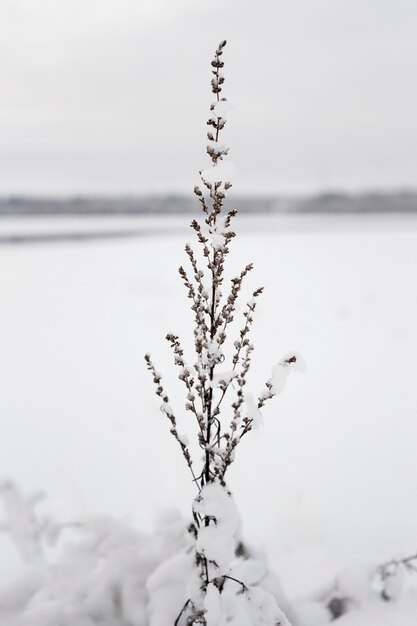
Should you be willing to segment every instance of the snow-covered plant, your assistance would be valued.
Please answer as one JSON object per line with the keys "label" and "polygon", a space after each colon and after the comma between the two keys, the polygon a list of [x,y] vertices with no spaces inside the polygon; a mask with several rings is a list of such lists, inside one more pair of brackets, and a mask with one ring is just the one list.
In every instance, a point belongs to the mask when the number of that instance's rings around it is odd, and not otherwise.
{"label": "snow-covered plant", "polygon": [[403,557],[390,560],[380,565],[377,570],[376,575],[376,581],[382,598],[387,601],[394,600],[403,592],[405,585],[405,579],[410,576],[416,577],[417,571],[417,553]]}
{"label": "snow-covered plant", "polygon": [[53,546],[61,531],[63,526],[57,525],[50,517],[38,515],[37,506],[44,500],[45,496],[44,492],[37,492],[29,496],[23,493],[19,486],[13,480],[0,480],[0,500],[4,512],[2,521],[0,523],[0,532],[7,533],[24,561],[31,563],[39,563],[45,561],[45,548]]}
{"label": "snow-covered plant", "polygon": [[185,554],[194,541],[187,531],[187,521],[172,509],[160,517],[152,534],[139,532],[126,522],[107,517],[94,518],[69,524],[62,524],[38,510],[44,494],[27,495],[13,480],[0,481],[0,531],[9,536],[21,558],[6,580],[0,579],[0,626],[136,626],[148,626],[153,608],[161,599],[161,590],[148,583],[155,571],[168,562],[178,552]]}
{"label": "snow-covered plant", "polygon": [[[249,338],[257,302],[264,288],[256,289],[244,308],[242,325],[237,337],[233,338],[227,367],[227,341],[245,278],[253,268],[252,262],[248,264],[232,279],[229,288],[225,287],[225,265],[235,233],[231,227],[237,211],[224,209],[227,192],[231,188],[230,175],[234,168],[225,158],[230,149],[219,138],[226,124],[229,102],[221,96],[225,79],[222,72],[224,66],[223,55],[226,41],[222,41],[216,50],[212,63],[211,89],[215,97],[210,110],[207,152],[211,160],[210,167],[200,172],[202,184],[193,190],[201,206],[202,221],[193,220],[191,224],[201,250],[198,254],[188,242],[185,249],[191,269],[179,268],[180,276],[186,288],[194,318],[194,340],[195,356],[191,362],[186,360],[181,341],[176,334],[167,334],[186,394],[185,409],[195,419],[201,453],[197,458],[193,458],[188,437],[179,433],[177,417],[149,353],[145,357],[161,402],[161,410],[170,422],[170,431],[180,447],[198,491],[192,507],[193,522],[189,529],[195,540],[193,552],[175,564],[177,571],[189,567],[190,573],[185,587],[181,610],[172,620],[175,625],[205,624],[209,626],[219,626],[224,624],[277,626],[287,624],[287,619],[277,606],[273,597],[259,586],[255,587],[250,582],[258,578],[252,572],[240,577],[236,572],[240,566],[236,561],[237,511],[226,482],[226,474],[234,460],[237,447],[262,418],[260,412],[266,402],[282,391],[289,373],[302,367],[302,361],[296,353],[287,354],[273,369],[271,377],[255,402],[245,393],[254,348]],[[151,586],[163,584],[157,575]],[[170,617],[165,616],[160,625],[167,626]],[[232,401],[227,408],[226,400]]]}
{"label": "snow-covered plant", "polygon": [[394,558],[379,564],[373,561],[359,560],[346,564],[338,573],[330,588],[323,590],[316,596],[296,607],[296,614],[301,626],[309,626],[315,624],[314,615],[318,614],[320,626],[330,621],[334,621],[348,614],[353,614],[362,611],[364,607],[387,607],[386,616],[390,616],[388,607],[391,602],[397,604],[401,600],[407,601],[407,597],[416,599],[417,552],[403,557]]}

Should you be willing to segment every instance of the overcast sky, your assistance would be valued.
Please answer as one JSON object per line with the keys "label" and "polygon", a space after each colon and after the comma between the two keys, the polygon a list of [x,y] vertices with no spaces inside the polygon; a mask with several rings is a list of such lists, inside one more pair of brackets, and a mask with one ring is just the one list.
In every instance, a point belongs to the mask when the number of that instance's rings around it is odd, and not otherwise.
{"label": "overcast sky", "polygon": [[224,94],[236,105],[225,133],[238,174],[235,187],[242,192],[305,192],[334,188],[355,189],[417,186],[417,0],[111,0],[0,0],[0,193],[119,193],[187,191],[197,182],[198,170],[206,165],[205,137],[208,106],[212,99],[209,87],[211,53],[221,38],[227,38]]}

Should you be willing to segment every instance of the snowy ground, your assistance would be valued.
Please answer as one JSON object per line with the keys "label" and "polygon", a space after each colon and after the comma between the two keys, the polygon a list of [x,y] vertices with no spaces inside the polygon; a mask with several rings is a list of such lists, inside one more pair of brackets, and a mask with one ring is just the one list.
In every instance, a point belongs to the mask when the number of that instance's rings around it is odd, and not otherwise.
{"label": "snowy ground", "polygon": [[[417,432],[415,383],[417,370],[417,220],[412,218],[259,218],[241,218],[241,236],[234,241],[229,263],[234,274],[249,260],[256,264],[249,285],[267,287],[257,313],[253,389],[256,394],[283,353],[299,349],[308,365],[307,375],[292,377],[283,396],[265,410],[265,428],[252,434],[241,448],[230,481],[243,521],[243,533],[249,542],[265,549],[290,599],[306,598],[329,583],[339,567],[353,560],[383,559],[417,550],[416,448]],[[101,241],[0,247],[0,477],[12,477],[29,491],[43,488],[49,495],[49,507],[60,519],[77,519],[102,514],[132,518],[139,529],[151,530],[155,514],[163,507],[176,507],[187,515],[194,491],[153,393],[142,355],[150,350],[174,397],[178,387],[164,333],[176,332],[191,346],[188,305],[175,268],[184,261],[183,241],[192,240],[187,217],[160,219],[163,234],[144,226],[141,237]],[[416,623],[417,602],[407,599],[397,606],[364,608],[341,619],[340,626],[407,626]],[[5,582],[14,566],[13,553],[0,535],[0,577]],[[0,232],[13,232],[13,224],[3,219]],[[138,220],[117,226],[130,229],[147,223]],[[21,229],[32,227],[19,219]]]}

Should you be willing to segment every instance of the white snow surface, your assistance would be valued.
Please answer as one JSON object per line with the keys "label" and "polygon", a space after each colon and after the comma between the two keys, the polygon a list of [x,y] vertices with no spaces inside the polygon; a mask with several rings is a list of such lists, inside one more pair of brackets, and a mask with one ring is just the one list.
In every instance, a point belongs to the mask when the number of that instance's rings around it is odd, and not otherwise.
{"label": "white snow surface", "polygon": [[[247,392],[260,390],[279,354],[299,346],[309,367],[306,376],[287,378],[285,393],[264,407],[264,428],[251,433],[239,447],[228,479],[243,521],[243,537],[264,549],[298,615],[300,626],[324,625],[328,616],[320,599],[333,587],[350,560],[359,555],[369,562],[379,562],[416,551],[417,506],[414,494],[417,460],[415,455],[417,398],[414,392],[417,364],[417,280],[417,222],[412,218],[309,218],[267,219],[239,218],[241,236],[235,239],[230,257],[231,275],[235,275],[247,261],[256,263],[248,287],[267,286],[255,313],[253,368]],[[138,538],[132,539],[123,522],[122,545],[143,545],[153,527],[157,510],[175,505],[187,519],[195,491],[153,389],[141,355],[150,351],[163,378],[174,411],[182,406],[183,391],[163,337],[170,328],[182,337],[187,351],[193,344],[188,332],[192,318],[174,268],[184,262],[183,245],[188,218],[160,219],[172,229],[172,235],[100,242],[0,247],[0,476],[16,478],[27,493],[43,489],[48,493],[48,508],[59,522],[83,522],[83,528],[94,528],[81,552],[85,567],[103,577],[96,591],[105,600],[112,578],[107,567],[100,573],[93,520],[109,515],[120,520],[129,516]],[[57,598],[60,575],[46,583],[43,565],[35,560],[23,565],[5,534],[0,534],[0,626],[15,626],[14,606],[42,585]],[[412,589],[390,603],[373,596],[355,600],[348,614],[336,622],[343,626],[415,626],[417,599]],[[125,593],[138,615],[136,582]],[[178,411],[180,433],[188,433],[188,415]],[[35,229],[60,230],[56,222],[49,219]],[[39,614],[43,626],[53,617]],[[132,580],[144,574],[133,567]],[[100,530],[101,538],[116,532]],[[80,618],[76,626],[91,625]]]}

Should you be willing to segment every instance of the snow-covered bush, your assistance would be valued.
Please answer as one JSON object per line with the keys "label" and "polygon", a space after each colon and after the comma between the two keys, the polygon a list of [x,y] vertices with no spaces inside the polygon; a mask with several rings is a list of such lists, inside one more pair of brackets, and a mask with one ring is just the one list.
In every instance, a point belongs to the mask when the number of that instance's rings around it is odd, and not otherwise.
{"label": "snow-covered bush", "polygon": [[[202,223],[194,219],[191,225],[201,250],[198,254],[188,242],[185,249],[190,265],[190,271],[180,267],[179,272],[187,291],[194,317],[194,341],[195,355],[191,362],[187,362],[179,337],[171,333],[167,335],[186,395],[185,408],[195,420],[199,450],[194,455],[188,436],[179,432],[177,416],[149,354],[145,358],[161,402],[161,410],[170,421],[170,430],[180,447],[198,492],[192,507],[193,521],[189,529],[194,541],[193,551],[178,554],[151,577],[147,586],[154,594],[159,590],[158,600],[153,610],[151,626],[204,624],[208,626],[232,625],[241,626],[285,626],[289,622],[271,594],[259,585],[264,573],[263,565],[253,559],[243,563],[236,555],[237,512],[231,493],[226,484],[226,474],[235,457],[236,450],[244,437],[259,424],[265,403],[283,390],[289,373],[303,368],[302,358],[296,353],[286,354],[273,369],[271,377],[255,402],[245,390],[254,347],[249,338],[257,302],[264,288],[256,289],[244,308],[242,325],[230,348],[227,341],[237,310],[237,304],[245,278],[253,268],[252,262],[232,279],[229,288],[225,287],[224,267],[235,233],[231,227],[236,210],[225,212],[224,205],[234,167],[226,158],[230,149],[219,139],[225,125],[230,103],[221,95],[224,83],[223,68],[223,53],[227,41],[221,41],[211,62],[212,74],[211,86],[215,99],[210,108],[207,152],[211,160],[211,166],[200,172],[202,187],[196,185],[194,192],[201,206],[203,216]],[[225,408],[226,400],[231,401],[231,408]]]}
{"label": "snow-covered bush", "polygon": [[[194,557],[195,540],[188,530],[188,521],[172,509],[160,515],[155,528],[151,534],[140,533],[126,522],[107,517],[68,524],[58,523],[38,510],[43,498],[42,494],[27,495],[11,480],[0,482],[0,530],[8,534],[20,558],[18,570],[9,575],[7,581],[0,580],[0,626],[125,626],[171,625],[175,622],[179,599],[188,593]],[[228,555],[234,562],[229,575],[239,581],[242,589],[252,587],[252,597],[263,603],[265,610],[274,605],[274,598],[285,604],[285,599],[278,581],[267,565],[263,556],[239,545],[238,555]],[[232,501],[214,493],[216,501],[216,511],[223,529],[230,523],[234,526],[236,517]],[[234,600],[235,590],[231,587],[224,588],[221,598],[225,613],[229,614],[234,604],[227,600],[228,594]],[[206,601],[206,606],[212,609],[217,597],[213,596]],[[245,610],[245,595],[238,598],[241,611]],[[273,595],[266,601],[263,589],[268,589]],[[203,507],[209,503],[210,495],[208,490],[208,501],[199,503]]]}
{"label": "snow-covered bush", "polygon": [[336,620],[341,624],[358,624],[383,623],[391,624],[392,615],[398,616],[404,610],[404,620],[408,619],[409,606],[413,607],[412,612],[417,616],[417,554],[412,554],[407,556],[389,560],[383,563],[361,559],[357,559],[344,565],[338,572],[330,587],[321,591],[317,596],[297,603],[295,610],[296,621],[299,626],[323,626]]}
{"label": "snow-covered bush", "polygon": [[138,532],[128,524],[111,518],[99,518],[71,524],[59,524],[39,512],[37,506],[41,500],[40,494],[27,497],[13,481],[4,481],[0,486],[1,529],[9,535],[22,559],[19,573],[0,585],[0,626],[95,626],[147,626],[149,622],[149,607],[155,600],[148,590],[148,579],[158,567],[179,552],[186,552],[192,544],[185,520],[175,512],[164,514],[151,535]]}

